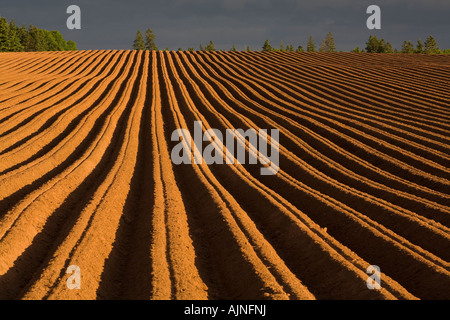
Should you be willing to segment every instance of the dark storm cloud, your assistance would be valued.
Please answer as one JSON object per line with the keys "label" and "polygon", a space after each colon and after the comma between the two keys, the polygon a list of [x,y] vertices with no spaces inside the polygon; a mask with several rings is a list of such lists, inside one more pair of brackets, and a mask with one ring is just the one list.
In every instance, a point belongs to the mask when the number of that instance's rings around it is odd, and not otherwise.
{"label": "dark storm cloud", "polygon": [[[403,40],[417,41],[433,34],[442,48],[450,48],[450,38],[448,34],[450,27],[450,1],[446,0],[389,0],[372,1],[350,0],[326,0],[303,1],[281,0],[157,0],[151,1],[129,0],[125,1],[113,0],[88,1],[84,0],[59,1],[41,0],[2,0],[0,4],[0,15],[13,19],[19,24],[33,24],[41,28],[60,30],[66,38],[76,41],[80,49],[129,49],[138,29],[145,30],[148,26],[156,33],[159,48],[198,47],[200,43],[206,44],[212,39],[218,48],[228,49],[234,44],[240,49],[247,45],[255,49],[260,48],[266,38],[270,40],[273,46],[278,46],[281,40],[284,44],[305,45],[309,35],[313,36],[317,45],[330,30],[335,37],[338,49],[347,51],[357,46],[364,47],[368,37],[372,34],[385,38],[399,49]],[[82,30],[71,31],[66,28],[66,8],[72,4],[80,5],[82,12]],[[382,10],[382,30],[367,30],[366,25],[366,8],[373,3],[379,5]]]}

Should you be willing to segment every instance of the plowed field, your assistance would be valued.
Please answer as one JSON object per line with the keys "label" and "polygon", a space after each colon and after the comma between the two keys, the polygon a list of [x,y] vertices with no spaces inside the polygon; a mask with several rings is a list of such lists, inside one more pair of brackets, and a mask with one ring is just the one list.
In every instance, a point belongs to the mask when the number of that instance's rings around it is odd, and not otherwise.
{"label": "plowed field", "polygon": [[[0,299],[450,299],[450,56],[325,53],[77,51],[78,52],[0,53]],[[170,153],[177,142],[170,141],[173,130],[184,128],[193,132],[194,121],[202,121],[203,129],[279,129],[280,169],[276,175],[260,176],[260,165],[173,164]],[[369,290],[367,269],[371,264],[381,268],[381,290]],[[68,267],[74,265],[81,269],[81,289],[68,289]]]}

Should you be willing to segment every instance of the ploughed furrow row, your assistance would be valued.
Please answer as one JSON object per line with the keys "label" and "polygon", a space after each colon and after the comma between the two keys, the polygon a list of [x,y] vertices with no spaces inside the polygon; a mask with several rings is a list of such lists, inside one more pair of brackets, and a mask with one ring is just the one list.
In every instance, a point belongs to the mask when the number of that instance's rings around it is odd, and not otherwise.
{"label": "ploughed furrow row", "polygon": [[[267,218],[274,217],[271,215],[288,214],[292,220],[292,213],[295,212],[297,214],[304,216],[297,210],[291,211],[293,208],[289,206],[285,207],[287,204],[285,200],[281,198],[273,192],[268,194],[265,189],[261,189],[261,184],[256,182],[254,179],[248,180],[250,177],[247,171],[240,166],[236,166],[241,170],[236,169],[233,165],[230,167],[238,174],[239,178],[235,179],[235,184],[242,192],[245,184],[246,185],[257,190],[257,192],[250,192],[248,191],[244,192],[246,196],[251,198],[252,200],[252,209],[245,212],[249,215],[257,213],[259,214],[255,216],[252,216],[252,220],[258,223],[258,227],[264,230],[267,226]],[[329,268],[338,267],[330,261],[337,257],[334,256],[334,249],[325,249],[323,246],[321,249],[317,248],[308,254],[308,260],[312,260],[311,258],[318,254],[319,251],[326,256],[319,257],[317,263],[320,265],[308,266],[315,270],[321,269],[319,260],[323,262],[324,258],[329,264]],[[293,226],[291,236],[300,241],[299,246],[307,245],[309,241],[317,240],[317,237],[309,238],[309,240],[301,237],[305,231],[304,227],[296,230],[296,227]],[[354,287],[353,286],[341,291],[342,296],[345,296],[351,293],[354,296],[359,294],[363,296],[368,292],[359,292],[361,288],[357,280]],[[211,104],[209,104],[209,100],[202,97],[198,88],[194,85],[190,92],[195,92],[199,100],[196,105],[197,106],[205,105],[205,107],[211,110],[212,108]],[[344,267],[344,271],[340,266],[337,272],[346,274],[346,277],[358,279],[358,268],[360,265],[358,267],[354,266],[349,267],[350,271]],[[304,283],[318,281],[317,274],[314,275],[304,270],[298,274],[297,274]],[[214,127],[223,127],[225,119],[219,120],[218,121],[213,119],[214,116],[208,117],[207,121],[199,112],[194,110],[195,115],[200,118],[205,125],[205,130],[209,129],[209,126],[207,122],[209,120],[213,122],[222,122],[222,124]],[[285,262],[291,263],[290,267],[298,269],[306,265],[301,266],[297,265],[300,261],[293,262],[293,258],[296,259],[300,258],[297,255],[303,251],[296,250],[296,256],[292,258],[292,251],[290,256],[284,256]],[[279,243],[275,241],[271,245],[278,247],[276,252],[284,252],[286,255],[287,248],[293,244],[291,242],[288,246],[286,242]],[[226,176],[225,180],[227,189],[231,188],[233,184],[231,183],[233,174],[232,172],[225,175]],[[327,279],[322,275],[321,279],[324,283],[328,283],[330,280],[329,286],[334,287],[339,286],[338,282],[333,284],[331,279]],[[329,292],[326,288],[325,290],[321,290],[316,293],[322,297],[320,298],[326,298]],[[213,168],[216,176],[224,177],[223,175],[218,173],[220,172]],[[338,249],[348,255],[348,250],[341,247]],[[311,228],[320,229],[318,226],[313,224]],[[220,151],[224,146],[220,145],[216,146]],[[264,204],[260,206],[254,205],[253,202]],[[231,129],[233,127],[228,124],[224,126]],[[212,113],[212,115],[221,115],[221,113]],[[229,167],[217,167],[225,170]],[[240,203],[240,205],[245,205],[245,201],[244,203]],[[263,235],[267,237],[268,233]],[[269,199],[269,203],[267,203],[267,199]],[[255,209],[253,206],[258,206]],[[277,218],[282,218],[282,215]],[[214,91],[207,91],[210,93]],[[176,65],[180,67],[180,64]],[[235,197],[238,195],[232,195]],[[356,274],[352,273],[356,271]],[[241,138],[240,137],[242,143],[242,136]],[[210,113],[206,111],[205,113]],[[289,215],[290,210],[291,214]],[[383,293],[388,295],[387,293]]]}
{"label": "ploughed furrow row", "polygon": [[[96,183],[104,174],[105,164],[114,158],[110,156],[113,149],[112,141],[118,141],[119,135],[115,129],[119,120],[123,123],[125,118],[124,109],[120,107],[121,95],[129,85],[133,70],[137,71],[133,67],[136,63],[136,55],[132,54],[132,59],[128,59],[127,64],[121,71],[117,70],[115,82],[105,90],[105,94],[95,103],[101,106],[104,113],[88,117],[94,121],[81,127],[89,133],[84,139],[63,144],[63,149],[75,147],[71,154],[66,155],[66,160],[59,165],[52,165],[51,158],[45,159],[36,166],[35,170],[43,170],[44,174],[38,172],[34,182],[12,194],[2,201],[2,216],[0,221],[1,235],[0,246],[2,246],[1,267],[2,281],[4,280],[13,291],[18,289],[16,281],[20,279],[22,270],[31,266],[39,268],[39,263],[46,260],[45,250],[54,244],[47,237],[55,232],[67,217],[70,222],[75,218],[71,216],[72,207],[77,208],[80,203],[88,204],[90,200],[89,186]],[[96,165],[101,162],[100,170],[95,170]],[[79,215],[81,212],[74,211],[72,215]],[[33,273],[23,273],[28,276],[33,276]],[[33,168],[28,175],[33,176]],[[14,182],[22,179],[9,179]],[[19,239],[20,246],[16,243]]]}
{"label": "ploughed furrow row", "polygon": [[[86,77],[89,73],[84,68],[84,74],[80,74],[79,72],[73,72],[72,76],[65,77],[59,76],[56,77],[50,81],[45,80],[35,88],[28,87],[24,88],[24,92],[2,102],[5,107],[1,115],[1,121],[4,122],[17,115],[26,111],[30,108],[29,106],[39,102],[43,102],[47,100],[51,97],[56,96],[72,85],[78,80],[84,76]],[[88,58],[88,61],[79,61],[81,67],[85,63],[88,67],[88,71],[96,67],[99,63],[97,57],[101,56],[105,57],[105,54],[97,54]],[[22,107],[20,109],[13,107],[18,104]],[[76,69],[77,65],[75,65],[73,70],[82,71]],[[38,82],[41,82],[41,77],[39,77]]]}
{"label": "ploughed furrow row", "polygon": [[[356,220],[368,220],[369,224],[375,225],[367,228],[376,235],[380,236],[379,228],[384,233],[393,238],[391,239],[386,239],[390,237],[384,237],[386,241],[391,245],[401,248],[406,251],[417,252],[425,256],[428,256],[430,260],[427,262],[423,261],[424,266],[417,265],[417,269],[425,269],[427,265],[434,266],[440,271],[436,275],[436,283],[439,283],[441,275],[440,273],[446,274],[449,272],[444,269],[450,268],[449,267],[448,263],[423,250],[419,247],[413,245],[404,239],[394,234],[390,231],[373,223],[365,217],[360,217],[361,215],[357,212],[348,208],[344,205],[335,202],[338,207],[343,208],[339,211],[341,211],[349,217]],[[447,228],[444,232],[434,228],[430,228],[433,230],[430,234],[431,236],[439,234],[438,238],[434,238],[434,243],[429,243],[428,245],[429,249],[435,249],[434,247],[437,243],[441,242],[441,250],[440,248],[439,253],[442,257],[446,258],[447,251],[445,250],[449,247],[448,230]],[[298,191],[302,190],[299,188],[306,189],[308,188],[298,181],[297,186]],[[315,196],[325,202],[328,202],[332,199],[325,200],[326,198],[317,194]],[[278,177],[279,175],[282,179],[284,174],[281,168]],[[409,227],[415,228],[414,223],[409,223]],[[224,115],[223,111],[218,110],[217,114]],[[309,193],[310,195],[314,195],[314,191],[310,190]],[[408,257],[399,257],[400,260],[404,260]],[[406,229],[406,225],[403,221],[402,227]],[[430,288],[428,288],[428,294],[432,294]],[[283,151],[280,146],[280,152],[283,156]],[[296,196],[297,198],[301,195],[297,192]],[[293,180],[292,177],[287,177],[287,179]],[[378,201],[378,205],[380,205],[382,201]],[[391,267],[395,266],[391,261]],[[335,191],[330,193],[335,195]],[[403,231],[402,229],[398,229],[398,231]],[[423,233],[426,233],[425,230],[422,230]],[[442,236],[441,240],[437,239]],[[212,92],[209,89],[208,92]],[[225,126],[226,128],[231,126]],[[279,181],[277,184],[280,185]],[[347,213],[344,211],[348,211]]]}
{"label": "ploughed furrow row", "polygon": [[[276,104],[280,104],[286,106],[294,112],[294,117],[302,119],[308,126],[315,125],[319,126],[316,130],[325,130],[332,133],[331,138],[339,140],[339,144],[354,153],[362,155],[382,169],[388,171],[399,172],[397,168],[401,169],[400,173],[409,180],[414,182],[420,179],[428,180],[427,184],[434,187],[437,183],[444,190],[448,190],[449,179],[446,179],[449,169],[448,167],[436,164],[435,168],[433,161],[427,161],[415,154],[389,144],[375,138],[339,121],[332,119],[334,117],[330,111],[327,115],[322,115],[321,107],[314,99],[302,97],[305,101],[296,100],[277,88],[284,84],[270,84],[264,80],[251,79],[246,75],[242,75],[242,70],[235,70],[234,64],[228,67],[234,72],[250,86],[255,88],[259,93],[272,100]],[[217,55],[213,54],[209,56],[215,60]],[[297,94],[291,89],[287,89],[295,95]],[[309,103],[315,107],[311,108],[305,102]],[[422,169],[430,169],[433,174]],[[223,67],[229,63],[223,63]],[[319,101],[323,100],[315,96]],[[260,76],[255,75],[256,79]],[[329,101],[324,100],[325,104]],[[330,104],[339,105],[329,102]]]}
{"label": "ploughed furrow row", "polygon": [[[67,62],[60,66],[52,67],[59,72],[52,71],[47,75],[25,75],[19,75],[17,81],[13,82],[11,86],[2,90],[2,97],[4,97],[1,101],[2,105],[9,106],[19,102],[26,102],[35,96],[40,94],[43,92],[52,90],[63,79],[69,79],[81,74],[90,67],[94,60],[96,60],[100,57],[105,57],[106,55],[101,52],[86,52],[80,53],[77,57],[73,57]],[[25,78],[25,81],[21,81]]]}
{"label": "ploughed furrow row", "polygon": [[55,115],[63,114],[65,111],[70,110],[70,104],[78,99],[95,85],[104,75],[105,69],[108,65],[105,60],[102,64],[93,66],[92,72],[92,76],[86,77],[87,80],[79,79],[74,83],[66,87],[66,90],[62,90],[60,94],[52,95],[50,93],[41,95],[47,98],[33,105],[31,101],[22,104],[29,106],[19,114],[16,114],[3,124],[4,129],[0,135],[1,154],[5,152],[19,141],[27,137],[35,132],[36,128],[41,128],[53,120]]}
{"label": "ploughed furrow row", "polygon": [[[21,72],[9,71],[2,76],[4,80],[1,85],[2,92],[0,101],[3,102],[9,98],[8,93],[15,93],[15,90],[29,87],[34,88],[38,87],[42,85],[42,83],[36,83],[36,79],[41,79],[46,77],[40,76],[36,76],[29,73],[25,71]],[[37,58],[34,63],[39,64],[52,66],[51,62],[41,59]],[[79,59],[76,57],[87,54],[85,53],[78,53],[77,55],[67,59]],[[47,78],[53,78],[58,76],[49,72]],[[70,64],[67,65],[70,66]]]}
{"label": "ploughed furrow row", "polygon": [[[382,171],[377,167],[368,163],[363,159],[337,146],[328,140],[320,137],[316,132],[321,132],[316,129],[315,132],[307,126],[300,126],[301,122],[297,119],[297,115],[294,111],[288,110],[278,105],[282,100],[274,102],[270,101],[254,90],[251,89],[246,83],[235,77],[231,77],[226,73],[222,72],[221,75],[235,83],[240,83],[239,89],[245,92],[251,99],[260,101],[260,104],[255,105],[259,108],[255,111],[259,113],[263,110],[271,113],[271,117],[280,117],[280,114],[286,114],[288,117],[284,119],[292,118],[291,123],[295,123],[296,127],[302,130],[296,132],[302,140],[312,145],[313,149],[320,149],[321,153],[325,154],[333,150],[337,151],[344,156],[345,161],[339,161],[340,164],[347,165],[347,169],[354,170],[356,165],[361,172],[361,165],[365,169],[370,169],[370,172],[363,171],[366,176],[373,176],[373,174],[382,175],[383,180],[377,179],[377,181],[384,181],[386,177],[391,185],[398,182],[402,183],[402,188],[407,188],[416,192],[417,190],[424,191],[427,197],[432,197],[438,201],[448,199],[444,203],[447,207],[449,197],[448,193],[443,194],[417,184],[412,183],[406,180],[400,179],[393,175]],[[219,73],[225,66],[216,64],[210,61],[207,63],[216,66],[216,69]],[[230,69],[228,69],[233,76],[237,74]],[[259,105],[265,102],[266,109]],[[324,147],[317,145],[318,142],[324,144]],[[311,141],[311,136],[315,139]],[[348,164],[349,160],[353,162]],[[277,109],[273,110],[275,106]],[[302,156],[301,153],[297,155]]]}
{"label": "ploughed furrow row", "polygon": [[[339,70],[343,72],[343,79],[352,79],[345,76],[348,74],[353,74],[357,77],[362,78],[362,82],[370,80],[369,82],[382,88],[395,88],[407,93],[412,93],[421,97],[425,97],[431,101],[442,102],[442,100],[447,101],[448,97],[446,88],[447,82],[445,79],[440,84],[434,78],[431,84],[426,75],[430,72],[418,72],[413,76],[409,75],[404,75],[402,71],[404,69],[413,71],[417,69],[416,64],[412,61],[406,61],[403,67],[391,70],[391,68],[384,68],[379,65],[368,65],[362,68],[356,65],[356,61],[351,65],[347,65],[339,63],[335,63],[332,65],[317,65],[314,67],[326,70]],[[301,66],[305,67],[309,65],[310,60],[307,55],[295,55],[285,54],[286,58],[297,63],[286,64],[296,67]],[[443,105],[441,108],[434,106],[434,108],[438,109],[442,112],[449,114]],[[273,65],[280,62],[276,59],[272,59],[269,63]],[[450,63],[443,60],[442,63]],[[438,68],[442,68],[441,64]]]}
{"label": "ploughed furrow row", "polygon": [[[146,84],[149,59],[143,52],[139,52],[132,67],[132,74],[117,104],[118,109],[122,113],[117,126],[110,142],[113,153],[108,165],[102,169],[108,168],[102,180],[98,185],[90,201],[86,203],[80,215],[67,236],[54,252],[49,263],[42,271],[39,278],[33,284],[24,296],[25,299],[95,299],[103,271],[103,267],[114,242],[116,231],[119,225],[137,158],[139,131],[140,121],[146,95]],[[67,291],[66,283],[56,276],[62,276],[69,265],[76,265],[86,272],[83,290],[75,291]],[[51,282],[51,287],[48,286],[49,279],[53,278]],[[92,259],[85,259],[88,255],[92,255]]]}
{"label": "ploughed furrow row", "polygon": [[[110,82],[109,77],[116,70],[115,77],[123,64],[123,63],[118,64],[117,68],[113,68],[121,56],[115,55],[105,71],[94,79],[98,79],[96,83],[92,83],[89,87],[85,86],[75,95],[63,101],[64,107],[60,111],[53,115],[40,127],[32,129],[26,137],[21,140],[15,135],[8,140],[9,147],[3,149],[0,153],[0,172],[5,173],[14,170],[13,168],[21,167],[23,169],[25,164],[37,158],[38,155],[47,153],[47,149],[55,144],[66,136],[73,126],[77,124],[94,106],[88,102],[93,101],[105,93],[105,89]],[[83,107],[77,107],[80,103]],[[121,61],[124,60],[122,55]],[[14,163],[13,167],[9,166]]]}
{"label": "ploughed furrow row", "polygon": [[[349,116],[345,117],[338,117],[335,119],[351,126],[357,126],[358,129],[375,137],[381,139],[385,145],[388,143],[393,146],[397,146],[404,149],[409,149],[413,153],[429,159],[438,163],[444,166],[444,168],[448,168],[450,161],[450,148],[446,145],[429,144],[430,147],[423,146],[424,143],[428,143],[432,141],[424,141],[422,136],[415,135],[417,142],[402,137],[396,132],[387,132],[387,131],[382,122],[375,122],[375,125],[381,128],[370,126],[364,123],[373,124],[367,120],[366,117],[360,117],[356,120]],[[432,148],[440,148],[443,150],[439,152]],[[404,131],[399,134],[410,134]],[[377,143],[381,143],[379,139]],[[309,81],[306,78],[305,81]]]}
{"label": "ploughed furrow row", "polygon": [[[49,72],[46,74],[39,75],[39,72],[35,72],[40,69],[50,68],[54,70],[60,69],[63,64],[71,60],[77,59],[77,57],[72,56],[68,55],[66,59],[60,59],[56,58],[49,60],[44,60],[40,59],[38,64],[33,67],[28,69],[27,66],[24,66],[23,70],[11,71],[6,75],[5,75],[4,79],[8,81],[3,89],[8,89],[12,88],[18,84],[25,83],[31,83],[30,80],[46,76],[50,78],[56,76]],[[84,53],[78,53],[77,55],[86,54]],[[36,70],[35,66],[39,66]]]}
{"label": "ploughed furrow row", "polygon": [[[420,216],[409,210],[405,211],[400,208],[390,204],[394,197],[397,197],[404,202],[409,201],[402,206],[412,210],[426,203],[423,207],[427,217],[434,218],[445,225],[449,226],[448,214],[450,212],[447,206],[442,206],[422,198],[412,196],[394,189],[387,190],[391,192],[386,192],[386,186],[375,184],[360,176],[356,177],[359,184],[355,184],[360,190],[348,187],[336,180],[334,181],[305,162],[297,158],[282,146],[280,148],[282,155],[288,154],[289,159],[286,160],[297,167],[294,172],[300,177],[302,181],[305,181],[305,173],[300,171],[305,167],[309,169],[306,174],[314,172],[314,176],[319,177],[323,181],[332,185],[338,186],[340,190],[346,190],[344,200],[348,197],[348,193],[374,204],[376,203],[379,210],[379,206],[384,207],[387,211],[404,217],[410,222],[407,217],[412,218],[416,223],[433,226],[447,233],[448,229]],[[231,94],[226,92],[222,85],[221,90],[227,95],[226,104],[238,106],[242,108],[227,108],[231,113],[228,119],[234,118],[242,120],[244,115],[241,112],[234,116],[234,110],[242,110],[248,114],[252,114],[251,109],[245,106],[246,96],[243,103],[233,98]],[[265,117],[265,124],[260,124],[259,127],[275,127],[280,128],[281,133],[294,140],[298,147],[302,145],[301,141],[291,134],[290,130],[286,130],[279,124]],[[375,195],[381,194],[388,201],[383,201],[371,195],[372,194],[360,192],[368,189]],[[339,180],[345,181],[349,179],[341,174],[338,176]],[[306,149],[302,151],[310,154],[316,156],[310,150]],[[435,249],[436,243],[432,242],[428,247]],[[210,78],[210,83],[217,83],[216,78]],[[204,69],[199,72],[204,75],[208,73]],[[332,190],[331,195],[337,195],[336,190]],[[329,172],[329,168],[323,167],[324,172]],[[219,114],[224,114],[224,110],[218,110]],[[354,199],[350,199],[350,203],[354,206]],[[402,224],[400,232],[404,229],[404,224]],[[361,182],[366,184],[361,189]],[[355,186],[353,180],[350,186]],[[249,126],[247,122],[244,126]],[[312,183],[312,185],[317,185],[317,183]],[[343,173],[347,173],[345,169]],[[336,170],[339,175],[339,170]],[[330,166],[334,164],[327,164]],[[337,169],[343,170],[338,167]]]}
{"label": "ploughed furrow row", "polygon": [[[450,299],[450,97],[448,93],[450,59],[444,56],[335,53],[233,52],[175,52],[95,50],[70,52],[0,53],[0,299],[96,299],[211,300],[416,299]],[[381,269],[381,288],[370,290],[367,268],[374,264]]]}
{"label": "ploughed furrow row", "polygon": [[[341,109],[345,109],[340,114],[344,117],[334,116],[338,119],[353,119],[353,117],[366,121],[368,117],[368,112],[372,107],[372,103],[369,99],[364,105],[364,111],[363,116],[357,117],[358,116],[355,112],[358,104],[361,104],[361,99],[349,100],[348,94],[344,95],[340,95],[339,92],[329,90],[329,86],[325,86],[322,84],[324,81],[315,82],[320,90],[316,90],[317,94],[318,100],[323,97],[322,101],[326,104],[330,104],[333,116]],[[278,70],[268,70],[269,74],[265,74],[264,79],[270,78],[275,80],[273,83],[282,90],[288,90],[293,93],[296,99],[303,99],[301,95],[295,95],[299,89],[298,87],[306,86],[313,94],[315,87],[310,86],[311,78],[304,78],[302,83],[295,79],[293,84],[289,85],[288,77],[283,76],[283,85],[277,85],[280,81],[279,77],[280,71]],[[257,71],[252,73],[257,78],[263,78],[257,73],[260,73],[261,69],[266,70],[268,69],[262,64]],[[383,112],[383,117],[378,116],[375,115],[371,117],[374,119],[380,119],[384,121],[378,123],[382,125],[386,120],[386,116]],[[432,128],[437,130],[441,126],[445,126],[445,121],[444,123],[441,118],[440,126],[432,127]],[[345,110],[351,109],[352,113],[345,112]],[[448,143],[448,134],[446,137],[445,143]],[[361,91],[359,95],[360,96],[364,95]],[[310,91],[304,91],[306,95]],[[349,103],[352,102],[356,103],[353,105]],[[329,92],[331,94],[325,94],[325,92]],[[343,102],[347,105],[343,107]],[[356,120],[354,124],[359,124]],[[338,99],[339,95],[343,98]],[[351,108],[346,106],[350,104]],[[246,66],[242,67],[246,69]],[[402,119],[403,122],[406,119]],[[335,103],[332,102],[339,102]]]}
{"label": "ploughed furrow row", "polygon": [[[349,72],[348,67],[347,69],[332,67],[308,67],[304,62],[300,69],[299,65],[290,67],[278,66],[278,70],[283,70],[283,76],[293,74],[292,80],[302,83],[302,79],[297,78],[299,72],[309,74],[308,81],[317,80],[330,85],[329,88],[336,92],[342,91],[346,94],[356,93],[359,99],[362,94],[356,89],[358,88],[364,91],[364,97],[373,99],[368,101],[372,110],[375,106],[371,101],[388,101],[391,107],[381,109],[383,105],[376,106],[384,113],[400,116],[406,115],[404,114],[419,115],[419,119],[441,120],[441,117],[449,117],[448,112],[444,112],[428,111],[427,109],[435,108],[439,104],[443,106],[449,103],[449,98],[440,103],[434,100],[421,99],[421,95],[414,91],[410,94],[403,92],[396,93],[390,85],[388,90],[385,86],[377,86],[374,82],[380,78],[384,80],[383,76],[377,77],[371,74],[363,75],[361,71],[355,72]],[[260,61],[265,65],[269,65],[273,68],[273,64],[268,63],[268,58],[263,56],[255,61]],[[344,80],[346,85],[342,85],[338,82],[334,81],[335,77]],[[250,62],[256,60],[250,59],[258,57],[249,57],[243,54],[243,58],[247,57]],[[419,106],[421,111],[416,111]]]}

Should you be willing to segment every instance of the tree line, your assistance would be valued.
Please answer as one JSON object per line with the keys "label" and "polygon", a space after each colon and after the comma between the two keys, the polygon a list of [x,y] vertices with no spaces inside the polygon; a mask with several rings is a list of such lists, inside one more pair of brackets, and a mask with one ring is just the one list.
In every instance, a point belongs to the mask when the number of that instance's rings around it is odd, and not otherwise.
{"label": "tree line", "polygon": [[59,31],[51,31],[40,29],[35,26],[31,25],[27,28],[24,24],[20,28],[12,19],[9,23],[5,17],[0,17],[0,52],[20,52],[27,51],[25,52],[44,51],[65,51],[78,50],[75,41],[66,41]]}
{"label": "tree line", "polygon": [[404,41],[401,50],[394,49],[390,43],[384,39],[379,39],[375,36],[370,36],[366,44],[365,50],[360,50],[358,47],[351,51],[354,52],[383,53],[391,53],[422,54],[450,54],[450,49],[443,50],[439,49],[438,44],[434,37],[430,35],[423,43],[421,39],[417,40],[416,46],[410,41]]}
{"label": "tree line", "polygon": [[[373,53],[411,53],[434,54],[450,54],[450,49],[443,50],[439,49],[437,42],[431,35],[423,44],[420,39],[415,47],[410,41],[404,41],[401,50],[394,49],[390,43],[384,39],[379,39],[375,36],[370,36],[366,43],[366,47],[362,51],[358,46],[350,52],[361,52]],[[295,48],[293,44],[285,45],[282,40],[279,47],[273,47],[267,38],[261,48],[262,51],[297,52],[337,52],[336,43],[331,31],[322,39],[318,49],[314,39],[310,35],[305,49],[301,45]],[[144,36],[140,30],[138,30],[133,44],[133,50],[144,50],[159,51],[155,43],[155,35],[151,29],[147,29]],[[208,45],[204,46],[200,43],[199,51],[217,51],[214,42],[210,40]],[[234,44],[229,51],[238,51]],[[253,51],[250,46],[246,46],[245,51]],[[195,51],[194,47],[189,47],[187,51]],[[178,51],[184,50],[179,47]],[[165,48],[166,51],[170,49]]]}

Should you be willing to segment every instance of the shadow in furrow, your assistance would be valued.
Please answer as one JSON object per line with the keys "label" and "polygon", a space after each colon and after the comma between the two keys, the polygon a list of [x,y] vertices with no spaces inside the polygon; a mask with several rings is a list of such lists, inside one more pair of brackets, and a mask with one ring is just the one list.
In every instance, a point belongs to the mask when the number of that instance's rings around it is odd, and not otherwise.
{"label": "shadow in furrow", "polygon": [[[120,149],[120,144],[122,140],[131,108],[126,108],[119,120],[110,143],[99,164],[84,181],[67,198],[64,202],[48,219],[41,232],[35,238],[31,244],[16,261],[13,267],[4,275],[0,279],[0,299],[20,299],[26,292],[33,282],[37,280],[51,259],[52,255],[67,236],[82,210],[90,200],[112,167]],[[97,120],[87,138],[80,144],[72,155],[60,165],[39,179],[0,202],[0,211],[2,215],[10,210],[23,198],[31,192],[39,188],[49,180],[61,173],[81,156],[89,147],[99,133],[105,122],[107,117],[117,104],[123,93],[132,74],[133,68],[129,69],[128,74],[111,104]],[[110,91],[114,83],[111,83],[105,91],[105,95]],[[98,104],[102,100],[101,96],[94,104]],[[138,62],[136,56],[133,65]],[[124,72],[125,64],[120,72]]]}
{"label": "shadow in furrow", "polygon": [[152,265],[150,258],[150,250],[152,238],[152,212],[154,204],[153,158],[151,128],[152,86],[151,56],[150,58],[149,74],[147,86],[147,92],[140,126],[139,139],[139,145],[135,170],[131,182],[130,191],[125,204],[124,210],[116,236],[112,251],[106,261],[97,294],[98,299],[111,300],[147,300],[151,298],[152,287],[151,283]]}

